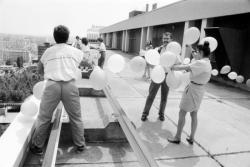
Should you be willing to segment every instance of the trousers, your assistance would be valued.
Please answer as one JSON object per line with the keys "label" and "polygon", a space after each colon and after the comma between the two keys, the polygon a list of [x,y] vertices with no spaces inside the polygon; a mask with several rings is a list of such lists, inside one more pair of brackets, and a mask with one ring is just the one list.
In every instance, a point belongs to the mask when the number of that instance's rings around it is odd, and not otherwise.
{"label": "trousers", "polygon": [[81,109],[79,93],[78,89],[73,81],[67,81],[69,82],[61,81],[56,81],[48,80],[41,100],[39,113],[36,121],[34,133],[32,137],[32,144],[40,148],[44,146],[45,142],[48,137],[49,133],[49,129],[52,117],[55,110],[61,100],[67,113],[69,117],[72,133],[72,137],[73,141],[76,146],[81,146],[85,145],[84,130],[82,118],[81,113]]}
{"label": "trousers", "polygon": [[157,93],[159,88],[161,87],[161,98],[159,111],[159,115],[164,115],[165,107],[166,107],[167,99],[169,91],[169,88],[166,83],[165,80],[163,82],[158,84],[159,83],[154,83],[152,80],[149,88],[149,93],[147,97],[145,106],[143,111],[143,115],[144,115],[148,116],[149,114],[150,109]]}

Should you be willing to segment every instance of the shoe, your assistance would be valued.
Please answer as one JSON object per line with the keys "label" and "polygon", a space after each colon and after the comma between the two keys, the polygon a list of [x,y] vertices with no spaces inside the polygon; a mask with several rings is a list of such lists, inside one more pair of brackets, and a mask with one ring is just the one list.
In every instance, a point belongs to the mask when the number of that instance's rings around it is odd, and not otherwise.
{"label": "shoe", "polygon": [[186,141],[191,145],[193,145],[193,139],[187,138],[186,137]]}
{"label": "shoe", "polygon": [[164,121],[165,120],[165,116],[163,115],[159,115],[159,118],[158,118],[160,121]]}
{"label": "shoe", "polygon": [[180,140],[173,139],[169,139],[168,137],[167,141],[168,139],[168,142],[175,144],[180,144]]}
{"label": "shoe", "polygon": [[30,152],[36,155],[43,155],[43,151],[42,148],[40,148],[34,145],[33,144],[30,148]]}
{"label": "shoe", "polygon": [[83,146],[77,146],[76,148],[76,152],[79,153],[83,152],[85,149],[85,145],[81,145]]}
{"label": "shoe", "polygon": [[147,120],[147,115],[142,115],[141,119],[143,122]]}

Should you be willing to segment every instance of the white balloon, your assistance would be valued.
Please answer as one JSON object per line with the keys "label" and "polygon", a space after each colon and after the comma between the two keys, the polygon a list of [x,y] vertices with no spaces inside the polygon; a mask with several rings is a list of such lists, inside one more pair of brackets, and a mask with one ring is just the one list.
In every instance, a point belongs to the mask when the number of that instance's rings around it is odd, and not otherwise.
{"label": "white balloon", "polygon": [[236,77],[236,82],[239,83],[243,83],[244,79],[245,78],[241,75],[240,75]]}
{"label": "white balloon", "polygon": [[24,101],[21,106],[20,112],[24,115],[28,117],[34,117],[37,113],[39,110],[39,105],[35,100],[34,98],[29,98],[29,99]]}
{"label": "white balloon", "polygon": [[91,72],[90,77],[91,78],[89,78],[93,87],[93,89],[98,90],[102,90],[107,84],[107,78],[106,74],[99,66],[95,66],[93,71]]}
{"label": "white balloon", "polygon": [[109,58],[107,62],[107,66],[110,71],[114,73],[118,73],[122,71],[123,70],[125,66],[125,61],[124,59],[121,55],[117,54],[113,54],[115,55],[111,55]]}
{"label": "white balloon", "polygon": [[183,63],[184,64],[186,65],[190,63],[191,62],[190,58],[186,57],[188,58],[184,58]]}
{"label": "white balloon", "polygon": [[200,44],[204,44],[205,41],[209,42],[210,51],[212,52],[217,48],[218,44],[217,40],[215,38],[211,37],[207,37],[203,38],[200,42]]}
{"label": "white balloon", "polygon": [[173,71],[169,72],[166,78],[166,82],[169,88],[172,89],[178,89],[176,88],[180,87],[181,83],[182,83],[181,79],[183,74],[181,71]]}
{"label": "white balloon", "polygon": [[160,59],[160,55],[157,50],[153,49],[149,49],[151,50],[146,51],[145,56],[146,61],[150,64],[153,65],[159,65]]}
{"label": "white balloon", "polygon": [[156,83],[160,83],[164,81],[165,77],[165,72],[162,66],[158,65],[156,66],[155,66],[151,72],[151,77],[152,81]]}
{"label": "white balloon", "polygon": [[228,65],[226,65],[222,67],[220,71],[221,74],[226,74],[230,72],[231,71],[231,67]]}
{"label": "white balloon", "polygon": [[211,73],[213,76],[217,76],[219,72],[218,71],[217,69],[213,69],[211,72]]}
{"label": "white balloon", "polygon": [[144,71],[146,66],[146,62],[145,59],[141,58],[143,57],[137,56],[133,58],[130,62],[130,67],[133,72],[139,72]]}
{"label": "white balloon", "polygon": [[199,38],[200,37],[200,33],[199,29],[195,27],[192,27],[188,29],[184,32],[184,35],[185,43],[190,45],[195,43]]}
{"label": "white balloon", "polygon": [[146,51],[141,49],[139,53],[139,55],[143,57],[144,56],[145,56]]}
{"label": "white balloon", "polygon": [[246,82],[246,84],[249,88],[250,86],[250,80],[249,78]]}
{"label": "white balloon", "polygon": [[167,46],[166,50],[174,53],[178,55],[181,53],[181,46],[178,42],[174,41],[170,42]]}
{"label": "white balloon", "polygon": [[167,51],[163,53],[160,57],[160,65],[166,67],[170,67],[174,65],[175,63],[177,58],[176,54],[173,53],[169,51]]}
{"label": "white balloon", "polygon": [[180,85],[184,86],[184,87],[190,83],[190,72],[183,72],[181,78],[181,79],[182,84]]}
{"label": "white balloon", "polygon": [[44,90],[46,86],[47,80],[43,80],[45,81],[41,81],[35,84],[33,88],[33,94],[36,98],[40,100],[42,97]]}
{"label": "white balloon", "polygon": [[228,76],[231,80],[235,80],[237,77],[237,73],[235,72],[230,72],[228,75]]}

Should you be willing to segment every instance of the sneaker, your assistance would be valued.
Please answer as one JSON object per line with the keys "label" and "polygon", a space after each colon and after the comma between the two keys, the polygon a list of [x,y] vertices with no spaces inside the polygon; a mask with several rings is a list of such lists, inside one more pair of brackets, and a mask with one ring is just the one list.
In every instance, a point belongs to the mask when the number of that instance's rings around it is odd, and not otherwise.
{"label": "sneaker", "polygon": [[141,119],[143,122],[147,120],[147,115],[142,115]]}
{"label": "sneaker", "polygon": [[159,115],[159,118],[158,118],[160,121],[164,121],[165,120],[165,116],[163,115]]}
{"label": "sneaker", "polygon": [[30,148],[30,152],[36,155],[42,155],[43,153],[43,149],[38,147],[34,145],[33,144]]}
{"label": "sneaker", "polygon": [[83,146],[77,146],[76,148],[76,152],[79,153],[83,152],[85,149],[85,145],[81,145]]}

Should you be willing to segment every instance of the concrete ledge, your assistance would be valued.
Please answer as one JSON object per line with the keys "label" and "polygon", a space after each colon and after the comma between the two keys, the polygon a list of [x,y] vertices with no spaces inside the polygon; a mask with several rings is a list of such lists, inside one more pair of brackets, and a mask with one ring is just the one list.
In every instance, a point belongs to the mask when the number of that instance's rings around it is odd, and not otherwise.
{"label": "concrete ledge", "polygon": [[32,118],[27,118],[21,113],[19,113],[3,134],[0,139],[0,148],[1,166],[8,167],[14,167],[19,166],[22,161],[25,157],[28,150],[28,145],[34,130],[34,125],[36,117],[36,116]]}
{"label": "concrete ledge", "polygon": [[216,82],[217,82],[228,85],[229,86],[230,86],[244,90],[249,91],[250,93],[250,87],[249,87],[245,84],[236,83],[236,82],[229,80],[225,80],[221,77],[215,76],[217,77],[213,76],[211,77],[211,81]]}

